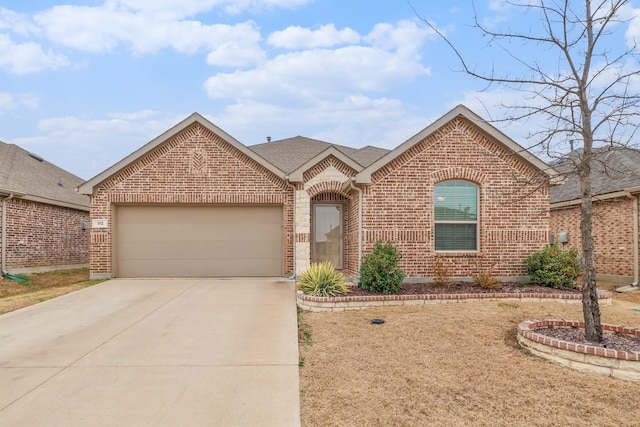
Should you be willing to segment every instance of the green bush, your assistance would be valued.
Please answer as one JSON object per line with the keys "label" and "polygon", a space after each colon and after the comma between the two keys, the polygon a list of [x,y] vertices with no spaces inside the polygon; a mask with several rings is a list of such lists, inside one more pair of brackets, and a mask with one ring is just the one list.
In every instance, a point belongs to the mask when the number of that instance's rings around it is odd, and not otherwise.
{"label": "green bush", "polygon": [[404,279],[404,272],[399,266],[399,262],[401,255],[393,245],[389,242],[383,244],[379,240],[370,254],[364,256],[362,262],[360,270],[360,278],[358,286],[364,289],[374,293],[390,294],[400,289]]}
{"label": "green bush", "polygon": [[539,285],[560,289],[565,289],[575,287],[577,277],[582,273],[577,250],[574,248],[564,251],[554,245],[550,245],[526,258],[525,264],[527,271],[531,280]]}
{"label": "green bush", "polygon": [[346,286],[344,276],[341,272],[337,272],[331,262],[328,261],[320,263],[314,263],[300,275],[300,280],[297,284],[298,289],[302,290],[306,294],[314,296],[333,296],[344,293],[351,292],[348,286]]}

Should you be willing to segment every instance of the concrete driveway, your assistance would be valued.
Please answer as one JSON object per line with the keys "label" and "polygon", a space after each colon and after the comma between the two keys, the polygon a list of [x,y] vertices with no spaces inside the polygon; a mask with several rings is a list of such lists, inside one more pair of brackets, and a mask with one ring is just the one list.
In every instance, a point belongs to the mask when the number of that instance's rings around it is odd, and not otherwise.
{"label": "concrete driveway", "polygon": [[298,352],[294,285],[271,279],[153,279],[145,280],[115,279],[83,290],[0,316],[0,426],[299,426]]}

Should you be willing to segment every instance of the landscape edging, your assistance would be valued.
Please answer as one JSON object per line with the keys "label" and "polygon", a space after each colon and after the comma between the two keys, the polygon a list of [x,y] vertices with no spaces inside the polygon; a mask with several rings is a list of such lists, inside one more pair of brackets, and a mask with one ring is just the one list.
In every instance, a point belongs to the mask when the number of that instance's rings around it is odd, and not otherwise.
{"label": "landscape edging", "polygon": [[[518,326],[517,339],[521,346],[527,349],[533,354],[570,368],[582,371],[586,371],[631,381],[640,381],[640,352],[609,349],[595,345],[582,344],[574,343],[550,337],[535,331],[541,328],[549,327],[584,328],[584,322],[575,320],[542,319],[522,321]],[[603,332],[640,336],[640,329],[617,325],[602,324]]]}
{"label": "landscape edging", "polygon": [[[582,294],[554,293],[518,293],[514,292],[506,293],[493,292],[489,293],[443,294],[397,295],[338,296],[334,297],[320,297],[307,295],[298,289],[296,298],[297,304],[301,309],[309,311],[331,311],[362,310],[370,307],[408,305],[419,305],[445,303],[454,303],[482,301],[514,300],[532,302],[539,302],[552,300],[563,303],[572,304],[580,304],[582,300]],[[612,292],[599,289],[598,293],[600,305],[611,305]]]}

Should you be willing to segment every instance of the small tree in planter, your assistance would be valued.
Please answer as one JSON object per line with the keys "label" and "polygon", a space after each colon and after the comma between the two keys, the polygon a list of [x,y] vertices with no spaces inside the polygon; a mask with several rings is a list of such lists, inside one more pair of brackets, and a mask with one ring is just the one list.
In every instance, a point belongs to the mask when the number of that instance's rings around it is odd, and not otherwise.
{"label": "small tree in planter", "polygon": [[405,275],[403,271],[399,266],[399,261],[402,256],[390,242],[384,244],[379,240],[370,254],[364,256],[362,262],[360,270],[360,278],[358,286],[373,293],[389,294],[401,289]]}

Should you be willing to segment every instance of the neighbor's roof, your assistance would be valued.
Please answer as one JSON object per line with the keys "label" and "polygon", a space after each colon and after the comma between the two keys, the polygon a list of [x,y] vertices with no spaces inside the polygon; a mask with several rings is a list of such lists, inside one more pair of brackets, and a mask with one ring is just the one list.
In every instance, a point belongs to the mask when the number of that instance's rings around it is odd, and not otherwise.
{"label": "neighbor's roof", "polygon": [[368,146],[358,149],[330,143],[300,136],[251,146],[249,148],[256,152],[288,174],[295,171],[310,160],[321,154],[331,146],[358,164],[362,167],[366,167],[390,151],[386,149]]}
{"label": "neighbor's roof", "polygon": [[89,199],[85,196],[78,193],[75,189],[83,183],[82,179],[13,144],[0,143],[0,194],[8,195],[12,194],[17,197],[39,202],[85,210],[89,210]]}
{"label": "neighbor's roof", "polygon": [[[640,186],[640,151],[629,148],[597,148],[593,150],[595,155],[592,164],[591,181],[592,193],[597,196],[619,192],[632,188]],[[570,171],[574,170],[573,161],[579,157],[583,149],[578,149],[570,153],[554,167],[562,174],[567,174],[564,183],[551,189],[550,200],[551,204],[577,200],[581,198],[580,192],[579,177]]]}

